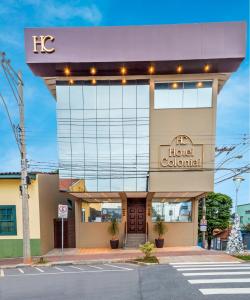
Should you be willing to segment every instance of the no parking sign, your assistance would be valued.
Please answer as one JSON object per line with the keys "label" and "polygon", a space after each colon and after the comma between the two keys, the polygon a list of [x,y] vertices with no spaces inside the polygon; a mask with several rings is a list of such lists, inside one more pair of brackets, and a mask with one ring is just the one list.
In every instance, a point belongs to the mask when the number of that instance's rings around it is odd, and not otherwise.
{"label": "no parking sign", "polygon": [[58,218],[68,218],[68,205],[64,205],[60,204],[58,206]]}

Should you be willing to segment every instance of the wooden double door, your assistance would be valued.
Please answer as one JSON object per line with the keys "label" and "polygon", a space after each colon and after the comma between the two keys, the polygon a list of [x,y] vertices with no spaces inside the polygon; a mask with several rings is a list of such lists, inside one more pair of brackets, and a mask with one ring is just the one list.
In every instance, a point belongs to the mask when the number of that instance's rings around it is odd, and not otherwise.
{"label": "wooden double door", "polygon": [[146,229],[146,199],[127,199],[127,229],[128,233],[145,233]]}

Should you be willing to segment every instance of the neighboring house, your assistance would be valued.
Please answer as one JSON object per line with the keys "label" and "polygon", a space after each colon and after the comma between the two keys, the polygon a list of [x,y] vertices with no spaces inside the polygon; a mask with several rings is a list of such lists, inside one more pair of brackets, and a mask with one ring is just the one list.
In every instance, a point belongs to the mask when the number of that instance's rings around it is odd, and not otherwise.
{"label": "neighboring house", "polygon": [[214,234],[212,241],[212,243],[211,248],[215,250],[226,250],[228,238],[230,234],[231,230],[231,228],[227,228],[227,229],[222,230]]}
{"label": "neighboring house", "polygon": [[239,205],[237,207],[237,211],[240,218],[240,222],[241,226],[245,225],[250,224],[250,203],[245,204]]}
{"label": "neighboring house", "polygon": [[[73,197],[65,193],[59,192],[58,188],[59,184],[58,173],[29,173],[30,183],[28,187],[29,195],[29,217],[30,227],[31,251],[33,256],[37,256],[42,255],[54,248],[54,244],[58,239],[60,232],[57,220],[57,207],[60,202],[71,205],[70,215],[74,225],[74,204]],[[22,244],[23,240],[22,225],[22,204],[20,192],[20,173],[0,173],[0,258],[11,257],[17,257],[22,256]],[[54,229],[55,228],[56,235],[54,238]]]}

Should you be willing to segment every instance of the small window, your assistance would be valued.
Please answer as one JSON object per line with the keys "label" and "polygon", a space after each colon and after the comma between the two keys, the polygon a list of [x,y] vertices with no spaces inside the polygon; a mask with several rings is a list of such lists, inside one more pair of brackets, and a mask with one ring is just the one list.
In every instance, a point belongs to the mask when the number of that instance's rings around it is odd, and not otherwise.
{"label": "small window", "polygon": [[0,235],[15,235],[17,234],[16,221],[16,206],[12,206],[8,205],[9,206],[4,206],[0,205]]}
{"label": "small window", "polygon": [[203,81],[181,82],[161,82],[155,83],[154,100],[154,108],[157,109],[184,108],[204,108],[212,106],[212,81]]}

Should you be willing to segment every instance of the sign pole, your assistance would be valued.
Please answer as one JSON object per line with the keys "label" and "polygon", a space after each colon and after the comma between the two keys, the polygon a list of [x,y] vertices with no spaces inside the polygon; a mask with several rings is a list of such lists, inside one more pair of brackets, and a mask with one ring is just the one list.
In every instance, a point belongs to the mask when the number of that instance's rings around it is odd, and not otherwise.
{"label": "sign pole", "polygon": [[63,255],[64,241],[64,218],[63,217],[61,218],[62,222],[62,240],[61,238],[62,242],[62,257]]}

